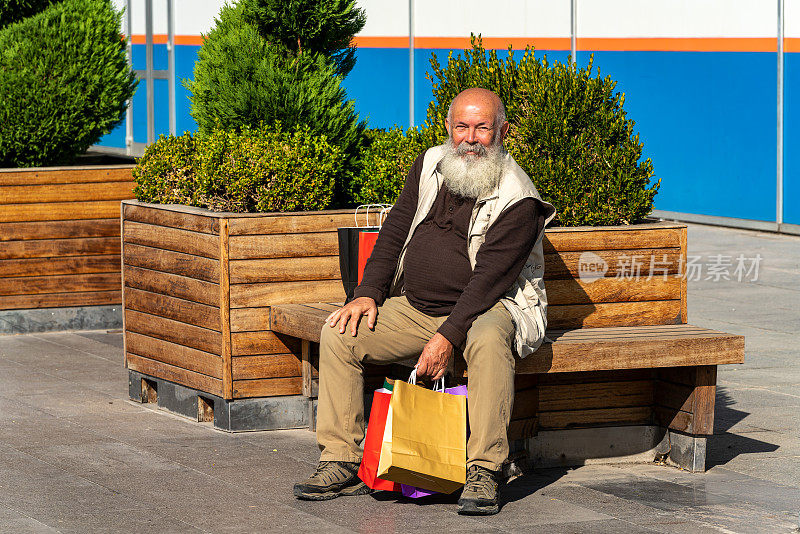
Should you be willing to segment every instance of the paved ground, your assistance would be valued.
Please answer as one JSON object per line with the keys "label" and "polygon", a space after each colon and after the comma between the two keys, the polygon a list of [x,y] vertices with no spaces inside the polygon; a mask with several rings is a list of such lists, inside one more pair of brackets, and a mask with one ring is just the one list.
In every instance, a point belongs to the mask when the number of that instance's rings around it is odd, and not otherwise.
{"label": "paved ground", "polygon": [[762,254],[758,282],[701,280],[689,282],[690,323],[747,335],[747,364],[720,369],[716,434],[709,444],[711,469],[702,475],[654,465],[597,466],[539,471],[511,483],[503,512],[490,518],[464,518],[457,515],[451,498],[424,502],[398,502],[393,498],[366,496],[319,503],[297,502],[291,495],[291,483],[311,470],[317,458],[313,435],[306,431],[229,434],[127,400],[127,377],[122,365],[121,334],[100,332],[64,333],[0,337],[0,532],[190,532],[345,531],[384,532],[416,530],[470,532],[516,531],[557,533],[590,532],[793,532],[797,528],[800,505],[800,353],[800,238],[690,225],[689,252],[707,266],[716,254],[751,257]]}

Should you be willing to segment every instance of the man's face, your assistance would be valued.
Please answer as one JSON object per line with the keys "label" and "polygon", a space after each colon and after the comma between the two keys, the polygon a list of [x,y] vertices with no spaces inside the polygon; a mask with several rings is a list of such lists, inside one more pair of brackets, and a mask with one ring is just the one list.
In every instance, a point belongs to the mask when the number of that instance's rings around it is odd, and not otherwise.
{"label": "man's face", "polygon": [[496,111],[495,106],[490,103],[477,99],[465,100],[453,106],[451,120],[446,121],[446,126],[455,147],[460,148],[459,153],[463,156],[481,157],[492,144],[503,139],[508,129],[508,122],[495,126]]}

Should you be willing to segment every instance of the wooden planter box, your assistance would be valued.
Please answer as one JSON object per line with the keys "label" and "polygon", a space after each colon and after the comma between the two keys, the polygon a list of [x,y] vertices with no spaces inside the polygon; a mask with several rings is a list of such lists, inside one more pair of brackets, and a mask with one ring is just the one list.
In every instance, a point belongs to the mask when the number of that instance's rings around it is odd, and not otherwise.
{"label": "wooden planter box", "polygon": [[269,306],[274,304],[301,301],[341,301],[345,298],[339,270],[337,228],[354,224],[353,210],[266,214],[219,213],[197,208],[124,201],[122,212],[125,346],[127,367],[144,375],[161,378],[226,400],[301,394],[300,344],[297,340],[272,333],[269,323]]}
{"label": "wooden planter box", "polygon": [[0,310],[13,310],[121,304],[119,219],[120,213],[120,200],[133,198],[132,164],[16,169],[0,169],[0,306]]}
{"label": "wooden planter box", "polygon": [[[269,307],[283,303],[340,302],[345,298],[339,271],[336,227],[353,225],[352,210],[278,214],[228,214],[193,208],[124,201],[123,206],[123,265],[126,362],[131,374],[131,396],[146,401],[155,379],[178,385],[180,395],[200,394],[224,400],[227,411],[233,402],[281,396],[303,396],[300,340],[270,331]],[[547,229],[544,242],[550,329],[642,324],[647,325],[686,323],[686,281],[678,273],[686,254],[686,226],[678,223],[653,222],[636,226],[560,228]],[[589,281],[579,276],[581,261],[599,259],[608,263],[603,277]],[[646,412],[649,419],[653,402],[650,388],[635,407],[630,407],[630,420]],[[174,410],[202,418],[203,399],[188,407],[175,405]],[[634,278],[624,262],[638,256],[641,277]],[[646,279],[652,257],[665,273]],[[652,373],[636,378],[652,384]],[[596,256],[580,257],[589,250]],[[165,394],[158,391],[159,403]]]}

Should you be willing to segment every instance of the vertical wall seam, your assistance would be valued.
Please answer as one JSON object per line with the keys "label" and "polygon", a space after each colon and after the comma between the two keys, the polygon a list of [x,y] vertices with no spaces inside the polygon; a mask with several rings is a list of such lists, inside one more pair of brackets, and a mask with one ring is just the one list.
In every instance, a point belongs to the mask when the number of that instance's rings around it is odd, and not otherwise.
{"label": "vertical wall seam", "polygon": [[784,0],[778,0],[778,26],[777,49],[777,152],[776,156],[777,160],[776,179],[776,223],[780,226],[783,222],[783,196],[784,174],[784,4]]}
{"label": "vertical wall seam", "polygon": [[[126,44],[126,57],[129,69],[133,70],[132,57],[132,25],[131,0],[125,0],[125,22]],[[127,101],[126,116],[126,129],[125,146],[127,155],[132,155],[133,151],[133,99],[132,97]]]}
{"label": "vertical wall seam", "polygon": [[167,14],[168,36],[167,46],[168,56],[168,82],[169,130],[171,135],[176,135],[176,114],[175,67],[175,42],[174,21],[175,17],[174,6],[174,0],[167,0]]}
{"label": "vertical wall seam", "polygon": [[147,132],[147,144],[152,144],[155,140],[154,135],[155,131],[154,116],[154,106],[153,45],[153,25],[152,0],[145,0],[146,63],[146,98]]}
{"label": "vertical wall seam", "polygon": [[415,126],[414,107],[415,109],[415,21],[415,0],[409,0],[409,127]]}

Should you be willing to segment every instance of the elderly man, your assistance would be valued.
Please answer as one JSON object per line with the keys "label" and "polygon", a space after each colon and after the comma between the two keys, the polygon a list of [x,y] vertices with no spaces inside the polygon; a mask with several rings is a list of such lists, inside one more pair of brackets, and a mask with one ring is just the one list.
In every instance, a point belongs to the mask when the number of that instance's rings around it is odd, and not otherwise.
{"label": "elderly man", "polygon": [[[320,342],[320,385],[317,432],[321,456],[316,473],[293,488],[299,499],[320,500],[371,492],[357,477],[364,435],[363,390],[363,363],[388,364],[417,357],[417,376],[437,379],[444,375],[455,349],[462,350],[468,367],[468,410],[471,433],[467,446],[467,480],[459,501],[459,514],[492,514],[498,511],[498,486],[501,467],[509,452],[507,435],[514,395],[515,354],[522,358],[542,344],[546,322],[546,299],[543,282],[542,236],[544,227],[555,215],[553,206],[543,201],[528,177],[505,150],[502,143],[509,129],[501,99],[489,90],[474,88],[462,91],[451,103],[446,122],[450,140],[421,154],[410,169],[404,188],[383,226],[352,301],[328,317]],[[365,316],[367,329],[358,325]]]}

